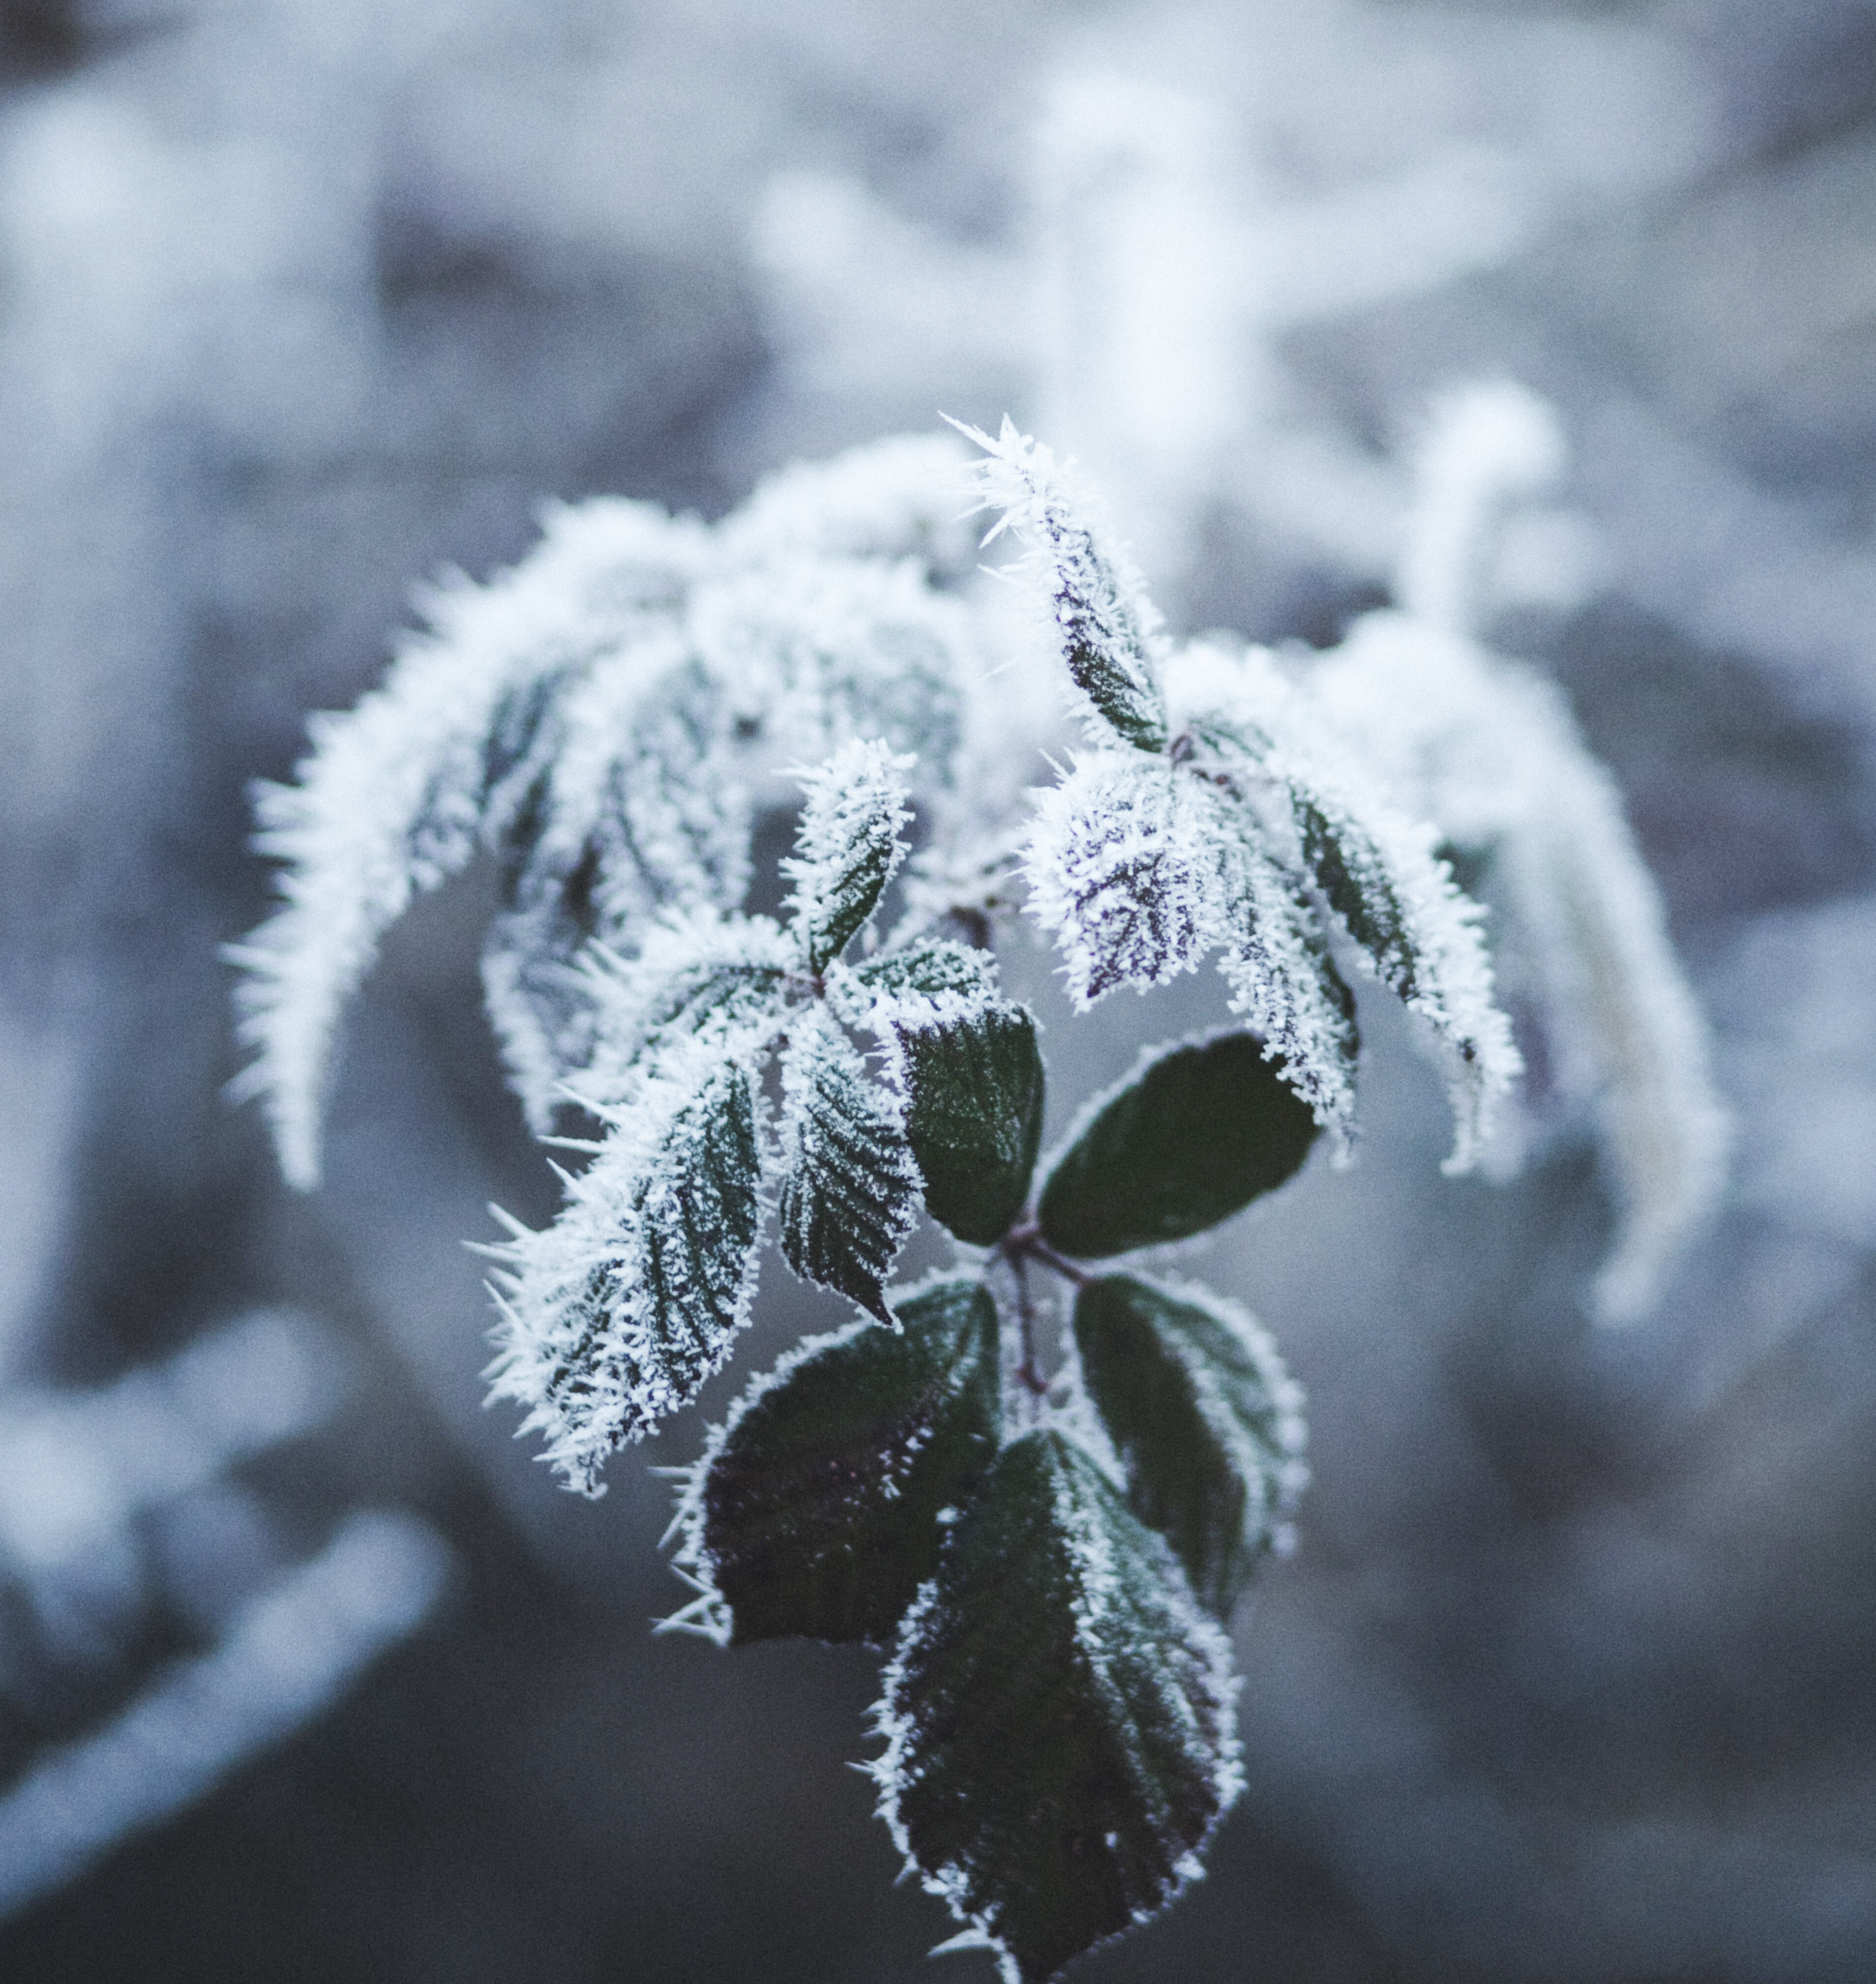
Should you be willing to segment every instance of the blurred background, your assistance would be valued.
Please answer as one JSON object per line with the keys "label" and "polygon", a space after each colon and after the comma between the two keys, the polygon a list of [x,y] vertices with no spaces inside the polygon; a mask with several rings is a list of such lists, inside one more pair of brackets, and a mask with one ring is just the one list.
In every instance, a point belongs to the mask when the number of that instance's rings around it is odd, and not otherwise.
{"label": "blurred background", "polygon": [[[1565,1138],[1515,1185],[1446,1180],[1438,1084],[1375,1007],[1361,1161],[1308,1174],[1214,1243],[1202,1272],[1259,1310],[1311,1392],[1314,1475],[1295,1557],[1268,1573],[1238,1627],[1249,1787],[1193,1897],[1085,1972],[1120,1979],[1805,1984],[1876,1973],[1876,7],[1863,0],[1178,0],[757,7],[744,0],[0,0],[0,1975],[47,1983],[916,1978],[946,1921],[897,1871],[859,1775],[874,1664],[855,1650],[712,1647],[647,1630],[682,1597],[655,1548],[702,1416],[615,1463],[604,1503],[564,1496],[481,1399],[487,1201],[544,1220],[554,1183],[501,1084],[474,974],[486,876],[425,900],[396,935],[351,1026],[320,1195],[284,1191],[256,1115],[221,1098],[237,1062],[218,950],[265,912],[245,789],[295,762],[308,710],[349,705],[380,672],[414,584],[450,565],[482,577],[526,552],[541,499],[617,491],[719,514],[769,468],[889,431],[1013,413],[1100,475],[1175,625],[1323,645],[1382,597],[1405,498],[1399,454],[1442,387],[1515,377],[1560,410],[1573,466],[1497,637],[1554,675],[1620,783],[1706,1013],[1736,1134],[1727,1204],[1648,1322],[1599,1331],[1580,1300],[1611,1218],[1586,1144]],[[1042,956],[1008,961],[1047,1020],[1056,1122],[1154,1038],[1211,1017],[1206,987],[1067,1021]],[[705,1409],[836,1309],[774,1275],[747,1349]]]}

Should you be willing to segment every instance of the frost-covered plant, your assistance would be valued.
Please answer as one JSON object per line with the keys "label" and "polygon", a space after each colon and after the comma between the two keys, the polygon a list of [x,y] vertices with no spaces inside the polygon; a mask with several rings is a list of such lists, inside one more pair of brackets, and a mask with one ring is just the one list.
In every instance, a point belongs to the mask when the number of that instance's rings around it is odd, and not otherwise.
{"label": "frost-covered plant", "polygon": [[1312,674],[1312,697],[1401,805],[1434,823],[1499,917],[1494,950],[1502,992],[1544,1072],[1501,1117],[1487,1168],[1508,1175],[1544,1139],[1574,1120],[1592,1124],[1619,1212],[1618,1230],[1591,1295],[1593,1311],[1605,1322],[1633,1322],[1654,1302],[1674,1259],[1713,1209],[1723,1180],[1728,1127],[1713,1084],[1705,1026],[1672,950],[1659,896],[1628,827],[1616,784],[1588,749],[1556,685],[1482,645],[1501,516],[1515,501],[1541,491],[1561,473],[1565,444],[1552,410],[1524,389],[1506,382],[1454,393],[1435,410],[1419,452],[1416,498],[1395,585],[1396,608],[1364,616]]}
{"label": "frost-covered plant", "polygon": [[[489,1000],[518,1091],[543,1134],[564,1105],[597,1123],[555,1223],[494,1246],[498,1352],[491,1373],[571,1486],[596,1495],[607,1456],[695,1399],[748,1320],[770,1218],[785,1260],[861,1312],[752,1382],[680,1480],[675,1559],[696,1595],[672,1621],[729,1644],[793,1634],[883,1649],[879,1807],[908,1862],[1013,1980],[1041,1979],[1178,1894],[1241,1784],[1227,1623],[1261,1554],[1282,1544],[1303,1476],[1301,1399],[1267,1335],[1236,1305],[1137,1258],[1212,1228],[1296,1175],[1322,1134],[1341,1155],[1353,1134],[1358,1054],[1352,962],[1399,996],[1446,1071],[1457,1126],[1452,1169],[1473,1163],[1519,1064],[1478,929],[1426,829],[1380,800],[1332,728],[1267,654],[1172,642],[1091,504],[1043,448],[1006,427],[977,441],[979,501],[1025,549],[1016,575],[1043,608],[1016,659],[1065,669],[1079,743],[1028,735],[997,660],[1010,632],[954,528],[956,444],[896,441],[778,478],[715,528],[625,502],[555,512],[535,555],[500,581],[438,594],[426,636],[352,715],[320,719],[298,784],[263,794],[263,845],[283,861],[284,907],[242,949],[243,1026],[289,1178],[310,1186],[335,1024],[383,931],[412,896],[486,851],[507,890],[484,962]],[[1020,907],[1055,937],[1075,1007],[1218,961],[1236,1024],[1149,1050],[1038,1167],[1045,1078],[1034,1016],[1000,989],[994,938]],[[779,808],[795,816],[779,914],[749,908],[759,827]],[[890,1278],[921,1208],[958,1243],[953,1267],[908,1289]],[[1023,797],[1045,741],[1060,748],[1055,779]]]}

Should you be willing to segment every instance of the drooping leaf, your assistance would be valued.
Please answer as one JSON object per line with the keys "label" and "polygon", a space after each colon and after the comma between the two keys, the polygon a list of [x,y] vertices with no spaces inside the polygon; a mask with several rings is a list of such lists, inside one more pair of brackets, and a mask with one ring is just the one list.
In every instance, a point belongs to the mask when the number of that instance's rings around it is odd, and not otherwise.
{"label": "drooping leaf", "polygon": [[885,1322],[892,1320],[883,1292],[893,1261],[916,1221],[920,1177],[906,1142],[902,1104],[889,1087],[870,1078],[859,1056],[822,1007],[802,1007],[794,1017],[784,1060],[780,1167],[780,1238],[785,1257],[799,1275],[847,1296]]}
{"label": "drooping leaf", "polygon": [[1330,1130],[1338,1151],[1346,1151],[1352,1138],[1360,1040],[1354,996],[1335,966],[1320,918],[1303,892],[1269,860],[1246,850],[1234,865],[1228,912],[1228,936],[1218,967],[1232,989],[1231,1005],[1261,1037],[1283,1077],[1310,1108],[1319,1124]]}
{"label": "drooping leaf", "polygon": [[819,973],[837,957],[872,913],[906,850],[900,833],[910,816],[903,774],[906,764],[880,742],[856,741],[845,745],[804,781],[806,796],[796,853],[782,865],[792,883],[792,920],[809,972]]}
{"label": "drooping leaf", "polygon": [[1155,659],[1164,645],[1157,618],[1137,573],[1107,531],[1090,495],[1073,487],[1048,448],[1019,434],[1007,417],[997,438],[955,422],[960,431],[987,451],[977,471],[983,506],[1003,513],[984,542],[1011,528],[1027,543],[1048,585],[1064,662],[1090,712],[1123,742],[1147,753],[1163,750],[1168,737],[1164,700],[1154,679]]}
{"label": "drooping leaf", "polygon": [[938,1571],[906,1615],[876,1717],[887,1748],[873,1767],[884,1816],[911,1868],[995,1952],[1007,1984],[1039,1984],[1087,1949],[1151,1917],[1200,1873],[1199,1855],[1214,1825],[1240,1790],[1228,1641],[1200,1606],[1165,1542],[1138,1521],[1093,1461],[1057,1431],[1033,1431],[1004,1449],[945,1548]]}
{"label": "drooping leaf", "polygon": [[745,1391],[688,1477],[679,1508],[678,1566],[703,1587],[704,1595],[679,1618],[732,1645],[787,1635],[887,1644],[921,1584],[935,1571],[945,1528],[940,1518],[963,1503],[995,1456],[1000,1420],[997,1307],[981,1281],[958,1278],[929,1287],[895,1304],[903,1334],[863,1322],[805,1342]]}
{"label": "drooping leaf", "polygon": [[1112,1276],[1087,1282],[1076,1295],[1073,1324],[1084,1380],[1127,1471],[1129,1505],[1142,1521],[1167,1537],[1202,1602],[1226,1617],[1290,1510],[1303,1482],[1301,1397],[1267,1334],[1244,1312],[1201,1291],[1173,1292],[1134,1277]]}
{"label": "drooping leaf", "polygon": [[1096,1101],[1044,1184],[1037,1215],[1049,1245],[1071,1256],[1094,1258],[1186,1238],[1219,1222],[1292,1176],[1305,1161],[1319,1129],[1311,1112],[1279,1076],[1255,1035],[1237,1031],[1154,1052],[1133,1075]]}
{"label": "drooping leaf", "polygon": [[[278,861],[281,906],[266,923],[226,953],[246,974],[236,995],[242,1037],[257,1054],[234,1092],[265,1098],[288,1182],[310,1190],[319,1179],[320,1120],[340,1017],[374,960],[380,938],[419,893],[464,868],[487,834],[503,833],[558,748],[562,706],[596,655],[633,645],[653,598],[666,594],[695,558],[696,528],[646,505],[611,501],[563,514],[533,558],[484,587],[460,580],[434,588],[422,602],[429,631],[407,638],[384,684],[349,712],[310,719],[310,753],[296,767],[296,783],[259,789],[260,849]],[[575,579],[596,569],[608,575],[604,588]]]}
{"label": "drooping leaf", "polygon": [[1494,1000],[1492,973],[1479,930],[1480,909],[1459,891],[1450,873],[1434,855],[1434,833],[1377,806],[1358,804],[1330,781],[1291,768],[1288,780],[1299,840],[1309,874],[1379,977],[1427,1025],[1446,1061],[1456,1134],[1449,1171],[1469,1168],[1482,1148],[1492,1111],[1522,1070],[1507,1019]]}
{"label": "drooping leaf", "polygon": [[499,1263],[495,1285],[501,1312],[491,1396],[511,1398],[529,1408],[523,1428],[548,1433],[547,1457],[580,1492],[598,1494],[599,1469],[618,1445],[641,1438],[668,1414],[688,1404],[727,1358],[733,1336],[749,1321],[762,1218],[759,1184],[761,1054],[742,1043],[699,1046],[604,1114],[608,1134],[586,1171],[568,1181],[568,1203],[554,1225],[537,1232],[514,1225],[511,1242],[490,1251]]}
{"label": "drooping leaf", "polygon": [[636,947],[652,917],[695,910],[720,913],[732,908],[746,888],[750,804],[726,726],[692,663],[665,635],[606,657],[573,687],[558,720],[564,746],[498,826],[494,839],[503,868],[504,909],[491,929],[483,959],[486,999],[511,1081],[538,1134],[549,1130],[569,1076],[586,1067],[595,1046],[597,1015],[579,967],[586,947],[595,940],[623,951]]}
{"label": "drooping leaf", "polygon": [[1181,767],[1143,754],[1107,750],[1082,758],[1064,781],[1041,796],[1025,859],[1031,912],[1057,937],[1070,997],[1083,1008],[1123,985],[1156,986],[1196,967],[1210,950],[1228,938],[1226,878],[1238,823],[1225,816],[1220,798]]}

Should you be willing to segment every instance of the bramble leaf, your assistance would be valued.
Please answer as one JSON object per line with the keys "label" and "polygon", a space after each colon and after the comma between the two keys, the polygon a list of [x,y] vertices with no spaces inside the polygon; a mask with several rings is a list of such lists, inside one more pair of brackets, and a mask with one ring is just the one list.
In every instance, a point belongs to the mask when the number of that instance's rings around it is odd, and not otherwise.
{"label": "bramble leaf", "polygon": [[1003,1449],[945,1547],[938,1570],[906,1615],[875,1719],[887,1747],[870,1769],[880,1788],[879,1808],[908,1864],[998,1956],[1006,1984],[1039,1984],[1080,1953],[1154,1915],[1200,1873],[1199,1852],[1240,1788],[1228,1640],[1198,1603],[1165,1542],[1139,1522],[1093,1461],[1057,1431],[1036,1431]]}
{"label": "bramble leaf", "polygon": [[902,1020],[894,1024],[907,1101],[906,1124],[911,1150],[923,1177],[926,1208],[960,1239],[990,1246],[1002,1238],[1024,1206],[1042,1127],[1044,1078],[1033,1015],[1019,1005],[999,1000],[972,1015],[927,1025]]}
{"label": "bramble leaf", "polygon": [[1138,573],[1107,531],[1091,495],[1074,487],[1047,447],[1019,434],[1007,417],[997,438],[956,422],[952,424],[987,452],[976,469],[983,506],[1003,512],[984,542],[1010,528],[1025,541],[1047,580],[1065,665],[1092,715],[1121,739],[1144,752],[1157,752],[1167,742],[1166,706],[1154,675],[1157,652],[1165,644]]}
{"label": "bramble leaf", "polygon": [[1173,1546],[1201,1601],[1221,1617],[1228,1616],[1303,1483],[1301,1399],[1268,1335],[1244,1312],[1199,1291],[1172,1292],[1132,1277],[1113,1276],[1087,1282],[1077,1294],[1073,1324],[1084,1380],[1127,1473],[1129,1506]]}
{"label": "bramble leaf", "polygon": [[1093,1104],[1069,1148],[1054,1165],[1042,1191],[1038,1218],[1044,1238],[1070,1256],[1097,1258],[1184,1238],[1216,1224],[1292,1176],[1305,1161],[1319,1129],[1311,1112],[1269,1063],[1256,1036],[1237,1031],[1155,1052],[1136,1073]]}
{"label": "bramble leaf", "polygon": [[911,759],[895,757],[882,742],[855,741],[844,746],[803,781],[807,795],[795,854],[781,865],[792,883],[792,920],[809,972],[819,973],[837,957],[873,910],[906,850],[900,831],[910,816],[902,773]]}
{"label": "bramble leaf", "polygon": [[925,1289],[895,1305],[903,1334],[863,1322],[803,1343],[745,1392],[689,1476],[679,1508],[678,1567],[703,1587],[703,1596],[673,1623],[696,1625],[729,1645],[789,1635],[887,1644],[921,1584],[936,1570],[944,1530],[939,1517],[963,1502],[995,1456],[1000,1422],[997,1308],[981,1282],[958,1278]]}
{"label": "bramble leaf", "polygon": [[493,1249],[501,1315],[491,1396],[512,1398],[530,1409],[522,1429],[548,1433],[547,1457],[579,1491],[596,1496],[603,1462],[620,1444],[641,1438],[668,1413],[686,1406],[727,1358],[732,1336],[749,1321],[762,1212],[759,1188],[761,1053],[722,1044],[696,1048],[605,1114],[609,1134],[587,1170],[568,1181],[568,1203],[554,1225],[537,1233],[515,1225],[511,1242]]}
{"label": "bramble leaf", "polygon": [[784,1255],[798,1275],[843,1294],[886,1323],[893,1320],[883,1292],[893,1261],[916,1221],[920,1176],[906,1140],[901,1101],[887,1086],[870,1078],[859,1054],[821,1006],[802,1007],[791,1023],[791,1041],[784,1056],[781,1144],[780,1238]]}
{"label": "bramble leaf", "polygon": [[1238,824],[1224,815],[1220,797],[1187,772],[1162,759],[1108,749],[1083,756],[1062,783],[1041,794],[1025,860],[1032,913],[1058,937],[1070,998],[1083,1009],[1123,985],[1154,986],[1194,968],[1210,950],[1228,937],[1229,850]]}
{"label": "bramble leaf", "polygon": [[1305,896],[1271,863],[1248,853],[1234,865],[1227,943],[1218,967],[1232,989],[1231,1009],[1246,1020],[1288,1084],[1311,1108],[1318,1124],[1330,1129],[1338,1149],[1345,1151],[1352,1137],[1360,1040],[1355,997],[1335,964],[1319,917]]}

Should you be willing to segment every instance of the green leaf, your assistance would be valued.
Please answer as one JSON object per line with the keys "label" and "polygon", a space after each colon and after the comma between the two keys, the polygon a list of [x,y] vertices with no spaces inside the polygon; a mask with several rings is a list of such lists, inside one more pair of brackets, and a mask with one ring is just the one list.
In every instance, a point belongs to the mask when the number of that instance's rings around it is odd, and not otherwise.
{"label": "green leaf", "polygon": [[953,940],[936,939],[879,953],[852,967],[852,977],[876,999],[913,995],[936,1000],[949,994],[982,1001],[996,997],[997,983],[993,963],[982,953]]}
{"label": "green leaf", "polygon": [[1301,1166],[1319,1130],[1314,1117],[1265,1058],[1256,1035],[1235,1031],[1158,1052],[1144,1067],[1094,1104],[1068,1150],[1055,1164],[1042,1192],[1039,1212],[1040,1230],[1050,1245],[1072,1256],[1096,1258],[1183,1238],[1208,1228],[1289,1178]]}
{"label": "green leaf", "polygon": [[715,1636],[733,1645],[797,1634],[826,1640],[888,1642],[920,1584],[936,1570],[943,1531],[940,1516],[966,1500],[996,1454],[1000,1424],[998,1324],[995,1304],[980,1281],[956,1279],[926,1289],[896,1305],[903,1335],[863,1322],[805,1343],[746,1391],[707,1448],[680,1504],[678,1567],[705,1587],[695,1610]]}
{"label": "green leaf", "polygon": [[1167,1537],[1201,1600],[1221,1617],[1228,1615],[1288,1513],[1303,1480],[1301,1398],[1267,1334],[1242,1311],[1194,1291],[1176,1295],[1134,1278],[1117,1276],[1089,1282],[1077,1292],[1073,1323],[1084,1379],[1127,1473],[1129,1506],[1145,1523]]}
{"label": "green leaf", "polygon": [[1000,1241],[1023,1208],[1036,1159],[1042,1124],[1044,1079],[1033,1017],[1021,1007],[1000,1000],[971,1016],[930,1026],[896,1026],[909,1101],[906,1130],[923,1179],[927,1211],[961,1240],[987,1246]]}
{"label": "green leaf", "polygon": [[686,1062],[640,1084],[628,1104],[602,1111],[608,1134],[589,1166],[568,1181],[568,1203],[551,1228],[533,1232],[511,1222],[511,1240],[492,1249],[502,1315],[491,1396],[512,1398],[529,1409],[523,1429],[548,1433],[548,1457],[581,1493],[600,1493],[599,1473],[611,1452],[687,1405],[728,1358],[734,1336],[749,1320],[763,1208],[759,1185],[762,1125],[759,1058],[728,1057],[700,1045]]}
{"label": "green leaf", "polygon": [[1058,1431],[1029,1433],[1003,1451],[946,1547],[937,1572],[906,1616],[876,1719],[888,1747],[871,1769],[881,1788],[880,1808],[910,1867],[996,1950],[1010,1984],[1031,1984],[1165,1905],[1199,1872],[1198,1852],[1239,1788],[1228,1640],[1198,1604],[1166,1543],[1136,1519],[1093,1461]]}
{"label": "green leaf", "polygon": [[883,1289],[899,1250],[915,1222],[921,1179],[906,1138],[901,1102],[889,1088],[870,1078],[858,1053],[819,1005],[799,1010],[783,1061],[779,1235],[785,1258],[802,1277],[845,1295],[885,1322],[892,1321]]}
{"label": "green leaf", "polygon": [[799,937],[807,970],[819,974],[835,960],[870,916],[906,851],[900,832],[910,818],[903,772],[910,759],[895,757],[884,742],[856,739],[804,779],[806,796],[795,853],[781,865],[793,886],[790,900],[793,927]]}
{"label": "green leaf", "polygon": [[1383,980],[1405,1001],[1414,1000],[1419,991],[1418,962],[1410,917],[1402,900],[1392,867],[1375,840],[1357,819],[1332,810],[1317,796],[1293,786],[1291,799],[1306,865],[1330,907],[1344,920],[1353,940],[1373,961]]}

